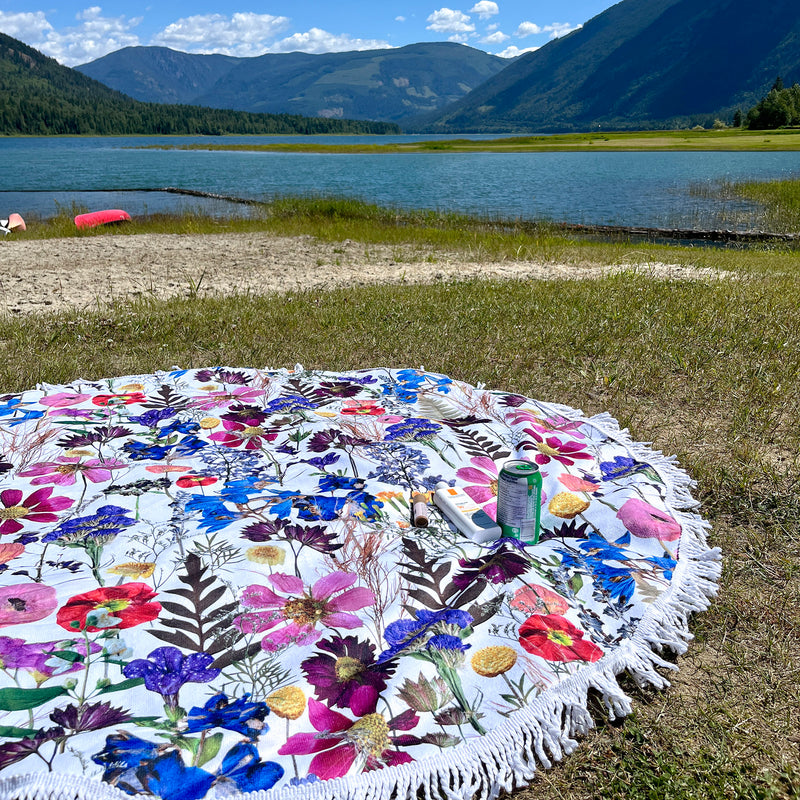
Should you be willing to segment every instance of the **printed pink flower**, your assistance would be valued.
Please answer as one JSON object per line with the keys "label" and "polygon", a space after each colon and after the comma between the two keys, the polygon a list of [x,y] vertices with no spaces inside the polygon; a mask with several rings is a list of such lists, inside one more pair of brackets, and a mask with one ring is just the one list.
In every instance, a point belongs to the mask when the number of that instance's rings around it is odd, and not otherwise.
{"label": "printed pink flower", "polygon": [[663,541],[677,541],[680,537],[683,530],[673,517],[638,498],[630,498],[621,507],[616,515],[623,523],[628,531],[639,538],[653,538]]}
{"label": "printed pink flower", "polygon": [[283,573],[272,574],[265,578],[276,591],[266,586],[252,585],[245,589],[241,601],[244,606],[257,610],[245,612],[234,621],[235,626],[245,633],[258,633],[272,629],[286,622],[284,627],[264,638],[261,646],[268,651],[274,651],[290,644],[306,645],[316,642],[322,635],[322,631],[315,629],[318,624],[335,628],[354,629],[362,626],[362,619],[351,613],[375,603],[375,596],[369,589],[362,587],[350,588],[357,578],[355,573],[334,572],[320,578],[312,587],[307,589],[300,578]]}
{"label": "printed pink flower", "polygon": [[597,491],[600,485],[598,481],[591,480],[565,473],[558,476],[558,480],[569,490],[575,492],[583,492],[591,494]]}
{"label": "printed pink flower", "polygon": [[0,545],[0,564],[5,564],[22,554],[25,550],[25,546],[20,543],[4,543]]}
{"label": "printed pink flower", "polygon": [[495,521],[497,513],[498,467],[492,459],[485,456],[477,456],[470,459],[471,467],[460,468],[456,474],[460,480],[469,482],[470,485],[465,486],[464,490],[471,499],[482,506],[483,510]]}
{"label": "printed pink flower", "polygon": [[104,460],[97,458],[93,458],[83,461],[78,457],[60,456],[54,461],[37,463],[18,473],[23,477],[36,476],[31,482],[32,486],[50,483],[60,486],[74,485],[78,475],[94,483],[106,482],[111,480],[113,470],[122,468],[126,466],[125,462],[110,458]]}
{"label": "printed pink flower", "polygon": [[85,401],[90,399],[91,395],[71,392],[60,392],[55,394],[42,397],[39,401],[41,405],[56,409],[77,405]]}
{"label": "printed pink flower", "polygon": [[210,439],[218,442],[227,447],[237,447],[244,444],[244,449],[261,449],[264,442],[273,442],[277,437],[277,432],[266,429],[261,426],[261,416],[252,419],[243,421],[227,419],[223,420],[224,431],[216,432],[210,435]]}
{"label": "printed pink flower", "polygon": [[526,445],[524,449],[535,449],[539,451],[533,459],[538,465],[543,465],[555,460],[567,466],[572,466],[576,460],[593,458],[584,450],[584,446],[579,442],[567,440],[565,436],[561,438],[551,435],[546,435],[532,428],[528,428],[524,430],[534,441],[536,445]]}
{"label": "printed pink flower", "polygon": [[562,614],[569,609],[569,603],[559,594],[549,588],[537,585],[529,585],[517,589],[510,603],[511,607],[529,616],[535,614]]}
{"label": "printed pink flower", "polygon": [[309,773],[326,780],[345,776],[355,764],[362,772],[412,762],[412,758],[407,753],[397,750],[398,746],[420,743],[417,737],[408,735],[390,736],[390,730],[408,731],[417,725],[419,718],[410,711],[388,721],[379,713],[371,713],[353,720],[329,708],[314,698],[308,698],[309,719],[316,733],[298,733],[288,738],[278,751],[279,755],[308,755],[315,754],[308,767]]}
{"label": "printed pink flower", "polygon": [[0,587],[0,627],[15,625],[37,621],[47,617],[57,606],[56,592],[54,588],[39,583],[31,583],[10,586]]}
{"label": "printed pink flower", "polygon": [[249,404],[255,401],[263,396],[265,390],[244,386],[237,386],[229,390],[217,391],[210,392],[206,395],[192,399],[191,404],[194,407],[205,410],[209,410],[221,407],[228,407],[235,403]]}
{"label": "printed pink flower", "polygon": [[551,433],[557,431],[568,434],[572,437],[578,439],[585,438],[581,428],[581,422],[556,415],[552,417],[544,418],[526,409],[516,409],[506,414],[505,419],[514,424],[529,422],[535,430],[543,434]]}
{"label": "printed pink flower", "polygon": [[58,521],[58,515],[52,512],[63,510],[73,505],[74,500],[64,496],[51,497],[53,491],[52,487],[38,489],[23,500],[23,492],[17,489],[6,489],[0,493],[0,502],[2,506],[0,510],[0,534],[14,534],[23,528],[22,520],[28,522],[45,523]]}

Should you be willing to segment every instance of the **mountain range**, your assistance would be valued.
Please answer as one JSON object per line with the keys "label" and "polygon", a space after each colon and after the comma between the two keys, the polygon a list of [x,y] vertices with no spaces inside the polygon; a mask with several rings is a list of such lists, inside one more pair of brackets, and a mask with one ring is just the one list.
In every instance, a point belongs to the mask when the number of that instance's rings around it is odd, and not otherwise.
{"label": "mountain range", "polygon": [[[456,43],[423,43],[392,49],[313,55],[300,52],[244,58],[221,55],[188,54],[158,47],[126,48],[67,72],[84,81],[87,75],[137,101],[320,118],[365,120],[399,123],[404,131],[422,133],[529,132],[681,128],[732,121],[737,109],[744,113],[755,105],[780,76],[786,86],[800,81],[800,1],[774,0],[764,4],[748,0],[622,0],[568,35],[511,61]],[[0,101],[0,118],[3,102],[27,103],[26,94],[10,91]],[[230,130],[227,122],[213,124],[209,130]]]}
{"label": "mountain range", "polygon": [[441,110],[504,69],[510,61],[473,48],[447,42],[415,44],[393,49],[316,54],[298,52],[241,58],[218,55],[188,54],[161,47],[128,47],[76,68],[78,71],[136,99],[151,102],[192,104],[253,112],[286,113],[317,117],[395,121]]}
{"label": "mountain range", "polygon": [[787,86],[800,80],[800,2],[796,0],[771,0],[767,4],[746,0],[624,0],[587,22],[582,28],[520,58],[441,114],[428,115],[403,128],[431,132],[534,132],[605,129],[679,128],[701,124],[708,126],[717,118],[730,123],[737,108],[746,111],[764,95],[779,75]]}

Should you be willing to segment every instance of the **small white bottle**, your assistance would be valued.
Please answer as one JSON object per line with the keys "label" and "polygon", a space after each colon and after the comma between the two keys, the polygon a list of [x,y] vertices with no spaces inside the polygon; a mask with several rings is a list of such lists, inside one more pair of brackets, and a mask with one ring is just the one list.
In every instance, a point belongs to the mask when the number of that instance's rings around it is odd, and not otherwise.
{"label": "small white bottle", "polygon": [[464,534],[477,543],[483,543],[495,540],[502,536],[502,530],[496,523],[464,490],[458,487],[450,487],[446,482],[438,482],[433,499],[435,504],[452,523]]}

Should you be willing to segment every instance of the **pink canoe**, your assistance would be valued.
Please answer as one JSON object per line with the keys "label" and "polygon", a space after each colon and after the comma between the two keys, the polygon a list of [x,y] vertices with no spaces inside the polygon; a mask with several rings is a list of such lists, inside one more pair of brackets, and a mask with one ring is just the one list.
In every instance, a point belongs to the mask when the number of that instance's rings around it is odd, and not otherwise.
{"label": "pink canoe", "polygon": [[109,209],[77,215],[74,219],[75,225],[79,228],[89,228],[101,225],[126,221],[130,221],[131,217],[127,212],[117,209]]}

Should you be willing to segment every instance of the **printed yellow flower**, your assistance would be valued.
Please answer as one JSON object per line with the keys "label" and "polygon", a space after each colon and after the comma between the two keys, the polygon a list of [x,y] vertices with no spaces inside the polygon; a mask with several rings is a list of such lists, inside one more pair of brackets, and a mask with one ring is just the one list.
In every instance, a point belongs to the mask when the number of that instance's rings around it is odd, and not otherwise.
{"label": "printed yellow flower", "polygon": [[471,660],[472,668],[476,673],[485,677],[495,677],[508,671],[513,667],[517,659],[517,654],[511,647],[501,645],[485,647],[475,653]]}
{"label": "printed yellow flower", "polygon": [[284,550],[278,547],[271,545],[261,545],[249,548],[246,552],[247,559],[253,562],[273,566],[283,564],[285,560],[286,554]]}
{"label": "printed yellow flower", "polygon": [[566,519],[571,519],[586,510],[591,505],[589,501],[569,492],[562,492],[555,495],[550,501],[548,505],[548,510],[555,516]]}
{"label": "printed yellow flower", "polygon": [[135,579],[152,577],[155,567],[155,563],[149,562],[128,562],[109,568],[108,572],[130,578]]}
{"label": "printed yellow flower", "polygon": [[314,410],[315,415],[325,418],[333,418],[337,416],[336,413],[317,410]]}
{"label": "printed yellow flower", "polygon": [[119,391],[124,393],[131,392],[144,392],[145,388],[143,384],[139,383],[131,383],[125,385],[121,387]]}
{"label": "printed yellow flower", "polygon": [[216,427],[220,424],[220,419],[213,417],[205,417],[199,421],[199,424],[202,429],[212,429]]}
{"label": "printed yellow flower", "polygon": [[284,719],[295,720],[299,718],[304,712],[306,704],[306,698],[302,690],[294,686],[289,686],[277,690],[266,698],[265,702],[272,712],[279,717]]}

